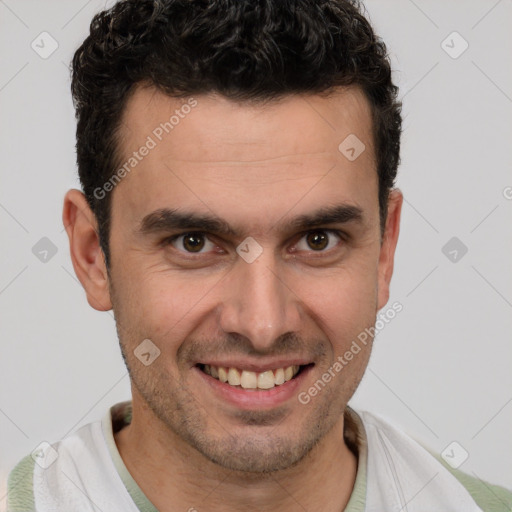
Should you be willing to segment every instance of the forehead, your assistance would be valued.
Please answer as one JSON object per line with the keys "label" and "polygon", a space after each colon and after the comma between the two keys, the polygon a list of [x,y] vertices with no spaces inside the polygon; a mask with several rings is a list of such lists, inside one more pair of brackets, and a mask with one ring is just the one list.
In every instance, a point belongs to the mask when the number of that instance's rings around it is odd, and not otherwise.
{"label": "forehead", "polygon": [[[265,103],[236,102],[214,93],[181,99],[168,96],[155,88],[138,86],[125,105],[121,128],[123,150],[136,148],[142,137],[149,135],[158,142],[163,142],[169,150],[178,149],[174,156],[189,160],[212,160],[216,159],[234,160],[245,155],[244,144],[257,146],[262,159],[275,157],[274,137],[278,137],[282,155],[304,153],[304,148],[319,151],[323,149],[332,150],[332,141],[356,132],[365,143],[371,145],[371,114],[369,102],[361,91],[356,87],[339,88],[328,97],[317,95],[291,95]],[[199,145],[202,153],[196,152]]]}
{"label": "forehead", "polygon": [[[172,98],[153,88],[138,88],[127,103],[122,120],[120,150],[125,170],[123,178],[114,190],[113,211],[124,209],[126,216],[134,222],[153,209],[175,207],[199,210],[217,209],[216,214],[225,217],[231,207],[263,212],[267,216],[280,215],[279,208],[290,210],[298,201],[306,209],[321,197],[327,202],[343,201],[358,204],[377,194],[377,178],[374,157],[370,106],[362,92],[355,88],[341,89],[327,98],[317,95],[299,95],[287,96],[276,102],[261,104],[237,103],[217,94],[201,95],[185,99]],[[365,150],[354,160],[347,157],[347,150]]]}

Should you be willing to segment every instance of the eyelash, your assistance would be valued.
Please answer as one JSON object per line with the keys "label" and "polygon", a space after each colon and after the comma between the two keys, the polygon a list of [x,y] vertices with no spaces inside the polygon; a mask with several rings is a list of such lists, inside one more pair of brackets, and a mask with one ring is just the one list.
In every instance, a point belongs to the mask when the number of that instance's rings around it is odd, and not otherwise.
{"label": "eyelash", "polygon": [[[301,233],[299,238],[297,244],[305,237],[310,234],[322,232],[338,236],[340,240],[346,242],[348,237],[346,233],[342,231],[331,229],[319,229],[311,230]],[[206,232],[200,231],[185,231],[163,239],[160,245],[164,246],[171,245],[175,240],[188,235],[201,235],[212,242],[208,237]],[[193,258],[198,257],[208,253],[196,253],[178,249],[177,251]],[[311,250],[306,252],[316,253],[321,255],[328,253],[335,248],[330,248],[332,249],[317,251]]]}

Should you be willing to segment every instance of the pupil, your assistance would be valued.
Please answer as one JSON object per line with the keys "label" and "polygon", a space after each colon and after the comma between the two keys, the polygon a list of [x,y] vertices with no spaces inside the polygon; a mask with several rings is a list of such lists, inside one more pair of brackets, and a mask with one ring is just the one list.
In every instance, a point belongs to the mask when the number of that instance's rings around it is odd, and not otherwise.
{"label": "pupil", "polygon": [[317,233],[313,233],[309,234],[307,239],[310,246],[313,250],[321,250],[325,248],[327,246],[328,242],[327,235],[326,237],[325,233],[319,232],[315,232]]}
{"label": "pupil", "polygon": [[203,247],[204,245],[204,241],[203,237],[196,235],[191,234],[185,237],[184,238],[184,244],[185,248],[191,252],[196,252],[200,251]]}

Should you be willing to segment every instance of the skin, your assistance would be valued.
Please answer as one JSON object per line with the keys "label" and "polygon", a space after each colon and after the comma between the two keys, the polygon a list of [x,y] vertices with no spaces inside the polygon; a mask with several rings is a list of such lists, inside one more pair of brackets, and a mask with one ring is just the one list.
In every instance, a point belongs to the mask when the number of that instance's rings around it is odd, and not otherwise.
{"label": "skin", "polygon": [[[265,106],[238,104],[215,94],[196,96],[197,106],[115,187],[112,198],[111,267],[108,273],[97,235],[97,223],[80,190],[70,190],[65,196],[63,218],[69,238],[73,265],[93,308],[103,311],[113,308],[123,354],[130,372],[133,400],[133,423],[114,436],[125,465],[148,498],[163,512],[195,508],[214,511],[251,510],[297,510],[298,505],[309,511],[340,511],[347,505],[355,480],[358,460],[343,441],[344,410],[364,374],[371,351],[371,342],[307,405],[300,404],[296,395],[312,386],[364,329],[374,325],[377,312],[387,304],[403,196],[397,189],[390,192],[385,232],[379,226],[378,188],[369,104],[359,89],[347,88],[328,96],[291,96]],[[198,362],[223,361],[278,367],[280,362],[298,359],[313,364],[290,399],[275,406],[236,407],[216,393],[196,366]],[[160,243],[171,235],[185,232],[142,234],[139,229],[144,216],[165,207],[218,216],[238,232],[236,236],[205,234],[199,254],[192,252],[182,236],[166,246]],[[121,149],[127,157],[141,146],[154,129],[185,102],[140,86],[125,107]],[[325,247],[312,246],[306,232],[285,226],[292,218],[339,204],[358,207],[361,219],[313,227],[309,230],[328,242]],[[355,161],[349,161],[337,147],[350,134],[355,134],[367,147]],[[145,366],[133,354],[143,339],[150,339],[162,352],[152,364]],[[247,263],[235,250],[247,236],[254,237],[264,252],[252,263]],[[326,229],[342,231],[342,238]]]}

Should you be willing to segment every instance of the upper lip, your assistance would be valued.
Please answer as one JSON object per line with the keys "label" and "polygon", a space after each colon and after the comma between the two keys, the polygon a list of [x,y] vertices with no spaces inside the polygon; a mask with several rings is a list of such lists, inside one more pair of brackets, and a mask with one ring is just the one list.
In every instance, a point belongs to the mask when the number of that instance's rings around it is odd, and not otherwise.
{"label": "upper lip", "polygon": [[201,361],[197,364],[219,367],[232,368],[260,373],[270,370],[275,370],[281,368],[286,368],[290,366],[304,366],[312,363],[311,360],[300,358],[293,359],[277,359],[275,360],[262,362],[262,361],[257,362],[246,360],[236,359],[238,360],[211,360]]}

